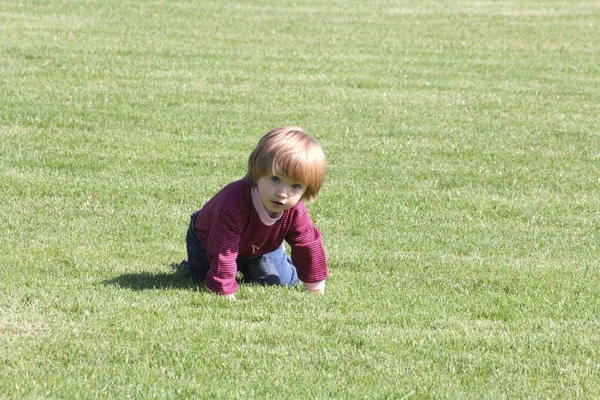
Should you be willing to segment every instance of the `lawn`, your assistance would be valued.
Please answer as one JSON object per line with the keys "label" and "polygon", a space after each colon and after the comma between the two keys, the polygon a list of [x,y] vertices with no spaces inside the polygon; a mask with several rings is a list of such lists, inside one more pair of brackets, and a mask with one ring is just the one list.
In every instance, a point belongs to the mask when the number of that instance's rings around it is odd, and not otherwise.
{"label": "lawn", "polygon": [[[600,73],[600,3],[596,1],[452,1],[382,0],[232,1],[0,0],[0,397],[8,399],[287,398],[293,399],[600,398]],[[327,179],[318,200],[307,207],[323,235],[331,273],[324,298],[301,290],[242,285],[234,302],[217,297],[175,267],[185,256],[185,234],[190,214],[224,185],[244,175],[248,155],[260,137],[275,126],[300,125],[320,141],[328,157]]]}

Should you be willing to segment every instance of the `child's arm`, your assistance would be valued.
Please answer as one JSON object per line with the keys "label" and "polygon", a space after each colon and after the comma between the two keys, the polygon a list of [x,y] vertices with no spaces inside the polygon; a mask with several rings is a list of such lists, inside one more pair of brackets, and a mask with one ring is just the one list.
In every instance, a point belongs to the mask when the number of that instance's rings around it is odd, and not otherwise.
{"label": "child's arm", "polygon": [[290,244],[291,250],[291,258],[297,270],[299,279],[304,283],[304,287],[310,292],[320,294],[324,294],[325,286],[325,281],[328,275],[327,263],[321,234],[317,228],[313,225],[304,206],[301,204],[302,210],[295,218],[293,226],[286,237],[286,241]]}
{"label": "child's arm", "polygon": [[210,264],[209,270],[206,276],[206,285],[208,290],[219,295],[230,297],[239,289],[236,281],[237,271],[237,265],[236,260],[238,252],[241,234],[235,218],[222,210],[217,209],[213,221],[208,238],[207,251]]}

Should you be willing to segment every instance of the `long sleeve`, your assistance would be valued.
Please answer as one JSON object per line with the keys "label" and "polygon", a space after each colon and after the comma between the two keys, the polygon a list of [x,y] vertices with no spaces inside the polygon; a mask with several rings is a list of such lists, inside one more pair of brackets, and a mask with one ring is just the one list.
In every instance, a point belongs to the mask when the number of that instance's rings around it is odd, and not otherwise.
{"label": "long sleeve", "polygon": [[241,234],[241,228],[238,224],[236,218],[220,209],[216,209],[207,243],[207,251],[210,264],[210,267],[206,277],[206,284],[208,289],[213,292],[223,295],[231,294],[237,291],[238,287],[236,280],[237,272],[236,258],[237,258]]}
{"label": "long sleeve", "polygon": [[318,229],[314,227],[307,212],[303,212],[298,215],[286,238],[291,248],[291,255],[292,261],[297,269],[299,279],[306,283],[312,283],[324,281],[328,275],[326,256],[323,246],[323,242],[321,234]]}

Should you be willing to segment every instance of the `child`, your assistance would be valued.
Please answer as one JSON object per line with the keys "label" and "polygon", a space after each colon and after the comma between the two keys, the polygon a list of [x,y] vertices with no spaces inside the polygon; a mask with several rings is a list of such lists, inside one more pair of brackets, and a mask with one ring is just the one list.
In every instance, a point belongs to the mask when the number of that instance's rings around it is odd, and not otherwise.
{"label": "child", "polygon": [[[308,291],[323,295],[328,272],[321,234],[313,225],[302,201],[314,201],[324,181],[326,160],[321,146],[298,127],[287,126],[276,129],[264,135],[249,157],[247,174],[244,178],[226,185],[199,210],[192,214],[186,240],[188,259],[181,264],[198,278],[205,280],[208,290],[217,294],[233,298],[238,288],[236,278],[239,271],[244,281],[261,284],[289,286],[297,284],[300,279]],[[286,255],[283,244],[284,239],[291,247],[291,259]]]}

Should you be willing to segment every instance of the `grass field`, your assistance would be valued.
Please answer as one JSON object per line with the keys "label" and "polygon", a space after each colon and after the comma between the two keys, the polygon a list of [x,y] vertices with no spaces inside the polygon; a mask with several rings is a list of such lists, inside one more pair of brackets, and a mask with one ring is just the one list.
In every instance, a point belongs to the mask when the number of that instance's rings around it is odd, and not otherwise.
{"label": "grass field", "polygon": [[[0,399],[238,398],[351,399],[382,398],[600,398],[600,33],[599,1],[452,1],[382,0],[232,1],[0,0]],[[171,266],[185,258],[184,238],[189,216],[223,185],[244,175],[247,156],[262,133],[286,123],[302,126],[321,142],[329,159],[327,180],[319,199],[308,208],[324,237],[331,272],[325,297],[310,296],[302,290],[241,286],[236,302],[218,298]]]}

